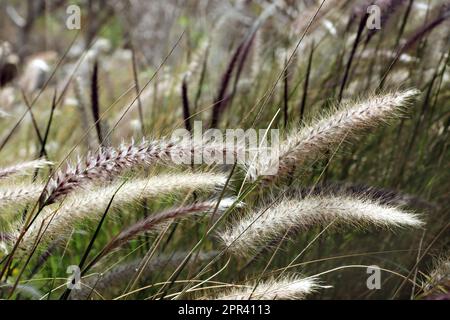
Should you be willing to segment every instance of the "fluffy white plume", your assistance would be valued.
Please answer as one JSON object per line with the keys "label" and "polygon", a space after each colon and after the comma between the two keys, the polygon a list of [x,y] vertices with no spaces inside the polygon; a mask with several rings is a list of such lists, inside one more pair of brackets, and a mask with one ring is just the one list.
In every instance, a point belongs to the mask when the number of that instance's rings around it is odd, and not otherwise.
{"label": "fluffy white plume", "polygon": [[265,282],[260,282],[255,289],[255,284],[248,284],[243,288],[235,289],[227,293],[218,296],[216,299],[221,300],[292,300],[303,299],[308,294],[312,293],[315,289],[319,287],[314,279],[310,278],[298,278],[286,277],[280,280],[269,280]]}
{"label": "fluffy white plume", "polygon": [[390,206],[381,204],[375,201],[361,197],[356,198],[341,196],[329,196],[325,197],[312,197],[301,200],[287,199],[267,209],[262,209],[235,223],[230,229],[226,230],[219,235],[228,248],[237,254],[246,254],[263,246],[272,240],[282,237],[289,230],[306,229],[314,225],[325,225],[331,222],[337,222],[358,225],[371,224],[382,227],[394,227],[399,226],[420,227],[423,223],[415,214]]}
{"label": "fluffy white plume", "polygon": [[111,202],[111,209],[116,209],[140,200],[165,194],[170,194],[186,190],[211,190],[224,185],[227,179],[225,175],[209,173],[198,173],[196,174],[184,173],[182,174],[172,174],[156,176],[146,179],[140,179],[130,180],[124,183],[117,183],[109,186],[96,189],[83,191],[65,199],[62,203],[47,207],[39,215],[29,229],[22,240],[21,247],[26,248],[33,244],[37,237],[42,237],[42,241],[53,239],[69,232],[76,223],[85,219],[95,219],[100,217]]}
{"label": "fluffy white plume", "polygon": [[[322,155],[326,150],[334,150],[342,142],[351,139],[368,128],[374,127],[379,124],[400,115],[402,110],[409,104],[412,98],[418,94],[418,90],[408,90],[380,95],[376,95],[368,99],[358,102],[344,103],[339,107],[337,112],[325,116],[300,129],[296,130],[289,134],[285,141],[281,141],[277,159],[265,159],[265,163],[279,163],[277,176],[288,173],[294,165],[302,165],[309,160],[313,160]],[[252,163],[247,165],[250,177],[254,179],[254,171]],[[270,179],[275,176],[267,176],[266,179]]]}

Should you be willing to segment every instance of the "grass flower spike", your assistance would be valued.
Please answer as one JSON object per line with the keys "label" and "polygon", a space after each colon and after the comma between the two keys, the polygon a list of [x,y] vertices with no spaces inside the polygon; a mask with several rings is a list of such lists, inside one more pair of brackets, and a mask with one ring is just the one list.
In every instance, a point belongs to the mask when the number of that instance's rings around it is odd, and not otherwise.
{"label": "grass flower spike", "polygon": [[244,288],[235,289],[227,293],[225,293],[216,297],[217,300],[293,300],[304,299],[309,294],[319,287],[314,279],[308,278],[304,279],[296,277],[286,277],[281,280],[274,280],[274,279],[259,283],[255,288],[255,284],[247,284]]}
{"label": "grass flower spike", "polygon": [[348,197],[332,196],[330,197],[312,197],[301,200],[286,199],[273,206],[256,212],[236,222],[227,230],[221,233],[220,237],[226,246],[236,254],[246,254],[258,250],[272,240],[282,237],[286,231],[305,230],[316,225],[326,225],[332,222],[343,223],[357,226],[371,224],[376,226],[389,228],[402,226],[407,227],[420,227],[423,223],[415,214],[387,205],[383,205],[369,199]]}

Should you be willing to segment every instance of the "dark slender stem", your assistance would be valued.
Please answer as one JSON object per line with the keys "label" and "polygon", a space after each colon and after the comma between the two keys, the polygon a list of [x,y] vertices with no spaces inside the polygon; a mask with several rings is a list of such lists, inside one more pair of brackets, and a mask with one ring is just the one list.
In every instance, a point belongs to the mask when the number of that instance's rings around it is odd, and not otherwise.
{"label": "dark slender stem", "polygon": [[308,61],[308,65],[307,67],[303,91],[303,94],[300,109],[300,123],[304,117],[305,108],[307,99],[307,95],[308,91],[309,83],[310,76],[312,63],[314,50],[314,43],[312,43],[311,48],[311,49]]}

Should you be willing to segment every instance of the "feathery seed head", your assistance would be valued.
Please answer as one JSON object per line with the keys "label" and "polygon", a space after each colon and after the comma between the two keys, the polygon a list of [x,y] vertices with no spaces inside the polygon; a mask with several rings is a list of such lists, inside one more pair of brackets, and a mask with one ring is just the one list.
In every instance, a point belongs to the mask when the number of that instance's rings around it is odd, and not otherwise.
{"label": "feathery seed head", "polygon": [[170,140],[160,140],[148,141],[143,139],[141,143],[137,144],[132,140],[131,144],[127,145],[123,144],[117,149],[111,148],[101,148],[97,154],[93,154],[89,153],[84,161],[79,161],[75,166],[69,163],[66,169],[56,172],[47,185],[44,196],[41,200],[41,206],[53,203],[79,186],[91,182],[99,182],[111,179],[126,171],[140,168],[158,163],[171,163],[175,155],[178,159],[181,155],[191,155],[198,151],[197,148],[203,148],[203,146],[196,144],[186,144],[177,142]]}
{"label": "feathery seed head", "polygon": [[289,300],[304,299],[305,296],[315,291],[319,286],[314,278],[309,278],[289,277],[285,277],[280,280],[271,279],[267,281],[259,283],[255,289],[255,284],[248,284],[243,288],[237,288],[216,297],[219,300]]}
{"label": "feathery seed head", "polygon": [[419,227],[424,224],[415,214],[390,206],[381,204],[373,200],[365,198],[354,198],[339,196],[328,196],[326,197],[310,197],[302,200],[286,199],[271,207],[256,212],[233,224],[230,228],[219,235],[226,246],[233,252],[237,254],[248,254],[258,249],[273,240],[283,236],[288,231],[301,229],[305,230],[314,225],[324,225],[334,222],[355,225],[362,225],[371,224],[381,227],[398,227],[402,226]]}
{"label": "feathery seed head", "polygon": [[186,173],[180,174],[169,174],[157,176],[146,179],[136,179],[127,181],[123,183],[119,182],[109,186],[80,192],[66,199],[60,204],[45,208],[39,215],[29,229],[22,240],[22,247],[29,247],[37,237],[42,237],[42,241],[52,239],[62,234],[68,234],[75,224],[85,219],[96,219],[102,215],[112,200],[110,209],[116,209],[143,199],[154,197],[162,195],[176,193],[185,190],[200,190],[211,191],[219,186],[223,186],[228,178],[224,175],[209,173],[198,173],[196,174]]}
{"label": "feathery seed head", "polygon": [[[419,91],[412,89],[404,91],[390,93],[382,95],[377,95],[362,101],[350,103],[343,103],[338,109],[338,111],[313,122],[310,124],[290,133],[284,142],[280,143],[279,158],[279,165],[277,177],[288,173],[294,165],[302,165],[321,156],[326,151],[337,147],[344,141],[350,140],[366,129],[371,128],[392,118],[398,117]],[[270,180],[275,178],[276,176],[266,176],[264,180]],[[267,163],[276,163],[274,160]],[[256,179],[255,175],[250,178]]]}

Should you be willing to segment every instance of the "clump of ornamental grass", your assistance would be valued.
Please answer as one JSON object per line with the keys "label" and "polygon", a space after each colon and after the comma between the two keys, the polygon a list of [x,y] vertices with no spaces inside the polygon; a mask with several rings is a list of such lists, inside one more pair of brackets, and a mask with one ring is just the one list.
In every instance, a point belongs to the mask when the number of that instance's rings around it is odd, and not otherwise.
{"label": "clump of ornamental grass", "polygon": [[227,229],[218,235],[230,251],[236,254],[243,255],[254,252],[267,245],[272,241],[296,230],[307,230],[316,225],[325,226],[331,223],[359,226],[373,225],[386,228],[401,227],[421,227],[423,223],[416,214],[388,205],[384,205],[374,200],[362,197],[334,196],[312,196],[301,200],[293,198],[286,198],[273,205],[262,208],[235,222]]}
{"label": "clump of ornamental grass", "polygon": [[[180,173],[155,176],[150,178],[133,179],[123,182],[117,182],[112,185],[83,190],[64,199],[61,203],[57,203],[52,206],[48,206],[41,211],[29,226],[20,244],[21,249],[30,249],[36,241],[46,243],[63,235],[68,235],[75,224],[86,219],[95,220],[100,218],[107,209],[114,210],[135,203],[140,200],[158,197],[162,195],[173,194],[183,191],[195,190],[212,191],[226,183],[227,177],[221,174],[205,173]],[[18,230],[24,227],[19,225]]]}
{"label": "clump of ornamental grass", "polygon": [[246,284],[218,295],[214,299],[221,300],[295,300],[304,299],[309,294],[313,293],[319,286],[315,278],[305,278],[286,276],[281,279],[273,279],[262,281],[259,283]]}
{"label": "clump of ornamental grass", "polygon": [[[448,25],[450,6],[436,1],[421,2],[399,0],[351,1],[237,1],[226,3],[205,0],[185,7],[180,1],[170,0],[155,8],[137,3],[86,6],[87,18],[98,17],[98,23],[80,31],[84,41],[69,44],[66,31],[44,35],[54,49],[29,40],[31,33],[39,39],[47,27],[36,22],[48,11],[42,6],[28,6],[23,19],[13,3],[0,18],[8,23],[0,32],[19,52],[20,60],[40,62],[32,76],[33,88],[19,95],[30,69],[19,70],[11,57],[16,55],[5,45],[0,46],[0,72],[0,119],[2,126],[0,149],[5,160],[20,156],[43,157],[56,161],[67,156],[66,151],[83,146],[91,152],[74,162],[64,162],[43,180],[49,162],[43,159],[21,163],[0,169],[0,298],[65,299],[193,298],[222,299],[303,299],[322,287],[317,276],[335,270],[336,258],[373,255],[379,260],[392,253],[398,263],[393,273],[404,278],[392,298],[411,293],[404,285],[413,283],[411,298],[448,299],[450,285],[448,252],[425,275],[422,268],[432,253],[445,249],[447,175],[449,124],[445,103],[448,99]],[[229,260],[221,267],[212,264],[229,251],[240,258],[259,255],[301,232],[306,239],[319,226],[324,233],[333,228],[384,230],[421,227],[424,221],[412,208],[433,212],[421,239],[396,238],[395,253],[385,249],[394,245],[390,236],[376,240],[374,253],[349,236],[342,240],[351,245],[337,256],[327,257],[331,244],[321,244],[314,261],[327,271],[308,277],[260,270],[249,262],[240,270]],[[168,165],[177,171],[204,169],[208,163],[198,166],[176,159],[193,159],[195,154],[242,153],[211,142],[199,144],[164,138],[148,139],[148,133],[163,138],[182,123],[194,138],[193,121],[209,119],[206,127],[243,128],[279,128],[285,131],[277,152],[268,155],[262,147],[256,150],[258,156],[235,164],[238,179],[228,174],[198,173],[162,174]],[[334,157],[337,150],[396,118],[402,118],[399,127],[367,140],[355,154]],[[66,277],[66,263],[78,263],[82,271],[82,290],[69,290],[55,283]],[[368,8],[373,3],[381,9],[381,30],[365,28],[371,23]],[[71,234],[99,222],[93,237],[77,237],[77,244],[66,240]],[[327,297],[348,297],[347,277],[336,278],[336,289]],[[143,41],[152,46],[152,53],[140,45],[138,29],[147,30],[161,41]],[[117,233],[106,230],[103,219],[114,219],[119,212],[121,218]],[[390,86],[415,87],[424,91],[421,101],[416,100],[417,90],[384,91]],[[391,189],[329,181],[344,180],[351,175],[351,180],[369,182]],[[112,142],[129,138],[147,137],[141,142],[112,147]],[[270,264],[279,266],[292,259],[282,253],[270,258]],[[278,169],[274,176],[260,176],[261,165]],[[231,213],[238,200],[248,202],[248,210]],[[121,30],[130,35],[126,48],[119,48]],[[56,50],[62,56],[56,64],[44,50]],[[374,92],[364,99],[346,100],[357,92]],[[216,234],[227,248],[218,252],[212,234]],[[224,185],[242,182],[237,196]],[[417,103],[410,119],[403,118],[413,99]],[[196,219],[187,229],[175,223],[185,219]],[[304,123],[314,110],[329,110]],[[113,40],[109,52],[109,40],[99,38],[104,30]],[[176,203],[181,193],[183,201],[167,208],[165,198]],[[148,20],[156,22],[153,28],[142,28]],[[181,23],[175,23],[180,12],[186,15]],[[239,174],[242,168],[247,176],[243,183]],[[420,192],[417,197],[397,191]],[[336,98],[339,104],[330,108],[328,103]],[[426,282],[417,290],[421,274]],[[57,14],[62,7],[58,5],[50,9]],[[48,100],[54,90],[53,104]]]}
{"label": "clump of ornamental grass", "polygon": [[[330,150],[334,150],[344,142],[355,138],[367,129],[375,127],[393,118],[399,117],[412,100],[418,94],[417,90],[412,89],[410,90],[402,91],[373,96],[367,99],[355,102],[348,102],[341,105],[333,112],[299,129],[293,130],[289,133],[285,140],[280,142],[279,154],[276,155],[278,159],[267,159],[266,163],[278,163],[278,170],[276,175],[263,177],[264,180],[271,180],[278,177],[287,175],[296,166],[304,166],[309,162],[315,160]],[[250,178],[256,178],[254,166],[251,162],[247,164]]]}

